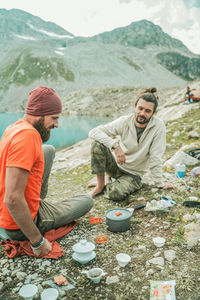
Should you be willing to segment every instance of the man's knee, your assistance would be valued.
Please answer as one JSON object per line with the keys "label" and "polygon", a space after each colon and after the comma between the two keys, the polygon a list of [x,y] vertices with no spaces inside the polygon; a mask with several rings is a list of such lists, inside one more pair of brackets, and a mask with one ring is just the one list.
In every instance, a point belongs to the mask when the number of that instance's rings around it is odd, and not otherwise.
{"label": "man's knee", "polygon": [[85,211],[89,211],[93,206],[93,199],[90,195],[86,194],[82,194],[84,195],[78,195],[73,197],[72,200],[73,201],[75,210],[81,208],[79,209],[83,209]]}
{"label": "man's knee", "polygon": [[92,144],[91,147],[91,151],[92,155],[94,153],[99,153],[97,154],[107,151],[108,148],[103,144],[95,140]]}
{"label": "man's knee", "polygon": [[82,201],[84,201],[84,205],[87,209],[89,212],[90,210],[93,206],[94,202],[93,203],[93,198],[89,195],[83,195],[83,197]]}
{"label": "man's knee", "polygon": [[116,186],[112,186],[112,184],[108,184],[106,187],[105,195],[104,193],[105,198],[115,201],[119,202],[125,199],[129,194],[126,190],[123,190]]}

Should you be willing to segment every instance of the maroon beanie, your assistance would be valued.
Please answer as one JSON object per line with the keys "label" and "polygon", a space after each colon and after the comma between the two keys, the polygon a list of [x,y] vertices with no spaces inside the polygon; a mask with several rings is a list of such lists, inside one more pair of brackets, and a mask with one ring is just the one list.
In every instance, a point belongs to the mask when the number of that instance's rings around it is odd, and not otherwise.
{"label": "maroon beanie", "polygon": [[34,116],[44,116],[58,114],[62,112],[62,104],[61,100],[53,89],[48,87],[39,86],[28,94],[30,94],[27,105],[26,110],[26,114]]}

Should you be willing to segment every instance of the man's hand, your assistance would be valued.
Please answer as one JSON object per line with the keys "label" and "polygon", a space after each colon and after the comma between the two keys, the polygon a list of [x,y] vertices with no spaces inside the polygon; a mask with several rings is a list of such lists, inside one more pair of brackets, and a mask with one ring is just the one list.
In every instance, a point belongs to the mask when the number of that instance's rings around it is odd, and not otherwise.
{"label": "man's hand", "polygon": [[126,162],[126,159],[125,154],[120,146],[118,147],[117,147],[114,151],[117,158],[117,162],[120,164],[122,164]]}
{"label": "man's hand", "polygon": [[37,256],[42,255],[40,254],[46,255],[50,252],[52,251],[52,245],[48,240],[44,238],[44,243],[37,249],[32,249],[33,252],[35,256]]}

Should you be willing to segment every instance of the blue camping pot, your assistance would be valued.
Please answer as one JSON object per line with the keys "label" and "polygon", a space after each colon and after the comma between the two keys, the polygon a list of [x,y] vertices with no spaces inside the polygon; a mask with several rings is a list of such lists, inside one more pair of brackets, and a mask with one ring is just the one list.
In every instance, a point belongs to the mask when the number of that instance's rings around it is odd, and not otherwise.
{"label": "blue camping pot", "polygon": [[139,205],[138,205],[132,208],[126,208],[128,209],[120,208],[114,208],[106,211],[106,223],[108,227],[108,230],[114,232],[124,232],[130,229],[130,219],[134,211],[142,208],[146,206],[143,204]]}

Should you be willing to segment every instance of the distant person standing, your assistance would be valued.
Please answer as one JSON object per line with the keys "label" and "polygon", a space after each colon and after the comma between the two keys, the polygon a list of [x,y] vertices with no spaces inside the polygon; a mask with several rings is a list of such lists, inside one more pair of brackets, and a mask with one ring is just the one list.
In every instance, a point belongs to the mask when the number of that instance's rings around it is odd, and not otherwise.
{"label": "distant person standing", "polygon": [[54,204],[44,200],[46,196],[48,187],[48,181],[55,153],[54,147],[50,145],[44,145],[42,148],[42,142],[46,142],[50,136],[51,129],[58,127],[58,122],[60,114],[62,110],[62,102],[54,90],[48,87],[44,87],[40,86],[31,92],[28,101],[24,117],[6,129],[0,141],[0,231],[3,228],[9,237],[14,240],[29,240],[34,254],[38,256],[41,254],[48,254],[52,248],[51,243],[43,237],[43,234],[51,229],[55,229],[65,225],[82,216],[92,208],[93,202],[92,198],[88,195],[81,195],[68,199],[60,201]]}
{"label": "distant person standing", "polygon": [[[162,157],[165,150],[166,140],[166,131],[164,122],[154,115],[158,105],[156,93],[156,88],[149,88],[139,94],[136,100],[133,114],[127,116],[123,116],[116,120],[105,125],[101,125],[93,129],[89,133],[89,137],[95,140],[92,145],[91,152],[91,166],[92,174],[96,174],[97,178],[97,184],[91,184],[87,187],[95,186],[93,190],[89,193],[93,198],[105,189],[104,197],[117,201],[123,200],[127,196],[135,191],[139,190],[142,186],[141,179],[146,170],[150,169],[155,186],[161,188],[172,188],[172,186],[163,184],[162,173]],[[114,182],[109,181],[111,177],[115,179]]]}
{"label": "distant person standing", "polygon": [[191,90],[189,86],[187,86],[186,91],[184,95],[184,101],[187,103],[191,102],[190,101]]}

